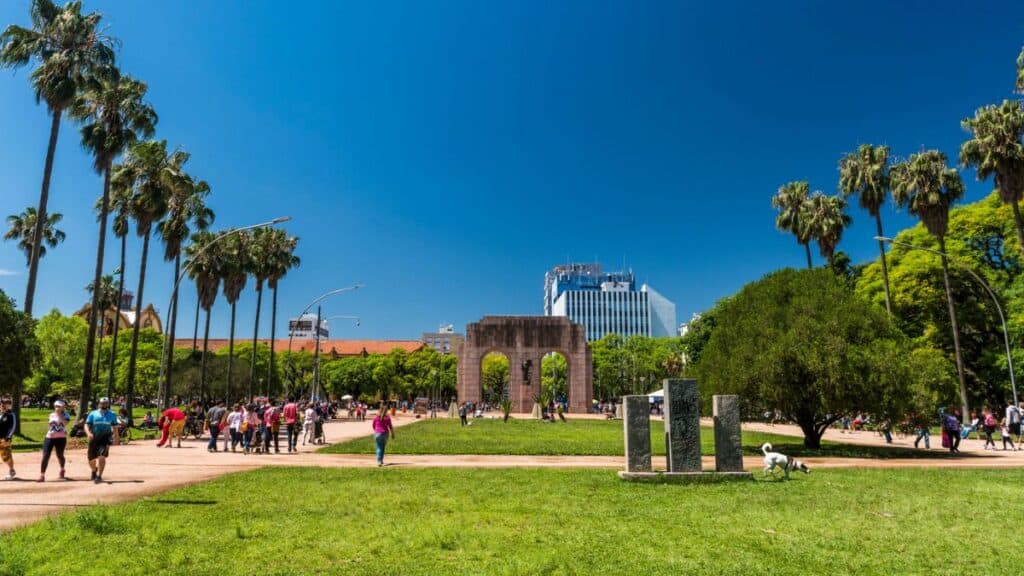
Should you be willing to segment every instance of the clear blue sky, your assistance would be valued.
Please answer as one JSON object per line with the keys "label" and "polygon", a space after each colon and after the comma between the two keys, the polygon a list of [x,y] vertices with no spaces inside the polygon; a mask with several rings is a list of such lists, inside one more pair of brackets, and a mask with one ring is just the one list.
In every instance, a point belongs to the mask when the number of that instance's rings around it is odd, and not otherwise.
{"label": "clear blue sky", "polygon": [[[302,267],[282,282],[278,334],[285,333],[285,318],[327,289],[363,281],[366,289],[330,300],[326,313],[362,315],[362,328],[335,323],[332,335],[344,338],[413,338],[443,322],[462,326],[484,315],[541,313],[543,271],[568,259],[626,265],[676,303],[680,322],[772,269],[803,264],[803,254],[792,238],[774,230],[770,196],[785,181],[807,178],[815,190],[835,191],[839,156],[864,142],[889,144],[898,156],[935,146],[954,158],[964,135],[958,122],[979,106],[1011,96],[1015,59],[1024,40],[1024,6],[1017,2],[775,2],[769,3],[597,2],[137,2],[86,0],[87,9],[103,11],[110,33],[119,38],[122,69],[150,83],[151,100],[160,114],[158,136],[193,153],[192,173],[211,182],[217,229],[291,214],[290,231],[299,236]],[[97,233],[91,207],[101,185],[71,123],[63,124],[51,193],[51,209],[64,213],[68,241],[42,260],[36,312],[76,310],[87,298]],[[0,73],[0,216],[37,203],[48,125],[44,107],[35,104],[25,71]],[[24,297],[24,259],[11,242],[0,247],[1,288],[19,301]],[[854,224],[840,246],[860,262],[876,254],[871,220],[854,206]],[[154,244],[145,298],[166,309],[172,273]],[[27,0],[0,2],[0,23],[27,23]],[[239,304],[239,334],[251,336],[255,297],[250,289]],[[227,336],[228,307],[217,304],[213,334]],[[139,240],[132,235],[128,287],[135,290]],[[969,201],[992,189],[967,172]],[[889,232],[911,222],[890,208],[883,214]],[[182,312],[193,309],[192,287],[183,291]],[[191,311],[179,320],[179,335],[191,331]],[[116,243],[110,243],[106,269],[116,267]]]}

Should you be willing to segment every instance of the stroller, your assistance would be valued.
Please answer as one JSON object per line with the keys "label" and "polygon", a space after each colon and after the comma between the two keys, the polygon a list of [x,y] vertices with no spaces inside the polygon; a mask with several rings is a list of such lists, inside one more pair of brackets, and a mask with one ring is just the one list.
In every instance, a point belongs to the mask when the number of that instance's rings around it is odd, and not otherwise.
{"label": "stroller", "polygon": [[313,444],[325,444],[324,427],[324,422],[323,417],[319,417],[315,419],[314,428],[314,435]]}

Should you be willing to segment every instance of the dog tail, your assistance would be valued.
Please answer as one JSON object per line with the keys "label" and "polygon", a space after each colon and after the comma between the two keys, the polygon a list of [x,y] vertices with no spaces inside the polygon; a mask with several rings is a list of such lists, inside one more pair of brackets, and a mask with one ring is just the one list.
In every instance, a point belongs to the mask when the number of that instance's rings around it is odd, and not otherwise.
{"label": "dog tail", "polygon": [[772,444],[768,443],[764,443],[761,447],[762,453],[763,453],[767,456],[768,452],[773,450]]}

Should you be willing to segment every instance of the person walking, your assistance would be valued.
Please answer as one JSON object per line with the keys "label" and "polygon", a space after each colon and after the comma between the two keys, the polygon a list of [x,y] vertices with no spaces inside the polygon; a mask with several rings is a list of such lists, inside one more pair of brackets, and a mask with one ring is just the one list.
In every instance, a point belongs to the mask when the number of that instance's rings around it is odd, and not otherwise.
{"label": "person walking", "polygon": [[996,450],[996,445],[994,441],[993,436],[996,430],[997,422],[993,413],[989,409],[985,409],[984,413],[983,428],[985,439],[984,449],[989,449],[990,444],[992,450]]}
{"label": "person walking", "polygon": [[279,428],[281,412],[271,400],[264,413],[263,426],[264,424],[263,449],[263,453],[268,454],[270,449],[270,444],[272,438],[273,440],[275,453],[279,453]]}
{"label": "person walking", "polygon": [[394,430],[391,419],[388,415],[385,407],[383,404],[372,422],[372,427],[374,434],[376,449],[376,454],[378,467],[383,466],[383,460],[386,447],[389,438],[394,439]]}
{"label": "person walking", "polygon": [[1021,437],[1022,412],[1019,406],[1011,404],[1007,406],[1005,413],[1005,418],[1009,431],[1012,436],[1016,436],[1019,444]]}
{"label": "person walking", "polygon": [[45,482],[45,475],[52,452],[56,452],[57,460],[60,466],[59,479],[65,479],[65,458],[64,454],[67,440],[66,427],[67,416],[64,411],[65,403],[59,400],[54,403],[54,412],[49,415],[47,432],[43,442],[43,452],[38,482]]}
{"label": "person walking", "polygon": [[217,440],[222,429],[227,411],[223,400],[219,400],[213,408],[207,413],[207,425],[210,436],[208,443],[208,452],[217,452]]}
{"label": "person walking", "polygon": [[104,397],[99,400],[99,407],[90,413],[85,420],[85,430],[89,439],[87,457],[91,471],[91,477],[95,484],[101,483],[107,460],[109,456],[109,448],[115,439],[113,428],[117,423],[117,417],[109,408],[109,399]]}
{"label": "person walking", "polygon": [[952,414],[947,413],[943,414],[943,430],[948,438],[948,442],[950,453],[959,453],[959,446],[961,439],[960,430],[961,432],[961,425],[959,419],[959,409]]}
{"label": "person walking", "polygon": [[313,444],[316,439],[315,432],[315,425],[318,417],[317,410],[311,405],[308,404],[304,412],[303,429],[303,437],[302,441],[303,445],[307,444],[307,436],[310,444]]}
{"label": "person walking", "polygon": [[8,474],[3,478],[6,480],[14,480],[16,477],[12,452],[13,437],[17,422],[16,416],[11,407],[12,403],[11,398],[5,398],[0,401],[0,461],[8,465]]}
{"label": "person walking", "polygon": [[241,428],[244,418],[241,404],[236,404],[232,412],[226,415],[226,422],[230,437],[231,451],[235,452],[238,445],[242,443],[242,435]]}
{"label": "person walking", "polygon": [[298,407],[293,397],[289,397],[287,402],[283,408],[283,418],[286,426],[287,440],[287,451],[290,453],[296,450],[298,438],[298,420],[299,416]]}
{"label": "person walking", "polygon": [[1012,450],[1016,451],[1017,449],[1014,445],[1009,426],[1006,419],[1004,417],[1000,427],[1003,450]]}
{"label": "person walking", "polygon": [[252,443],[252,439],[259,426],[259,419],[255,410],[255,406],[250,404],[246,406],[243,412],[243,418],[240,427],[242,433],[243,451],[244,454],[250,454]]}
{"label": "person walking", "polygon": [[930,449],[930,435],[929,424],[926,418],[922,416],[915,417],[916,437],[913,447],[918,448],[921,440],[924,439],[925,448],[926,450]]}
{"label": "person walking", "polygon": [[460,406],[458,412],[461,426],[468,426],[468,406],[466,402],[463,402]]}

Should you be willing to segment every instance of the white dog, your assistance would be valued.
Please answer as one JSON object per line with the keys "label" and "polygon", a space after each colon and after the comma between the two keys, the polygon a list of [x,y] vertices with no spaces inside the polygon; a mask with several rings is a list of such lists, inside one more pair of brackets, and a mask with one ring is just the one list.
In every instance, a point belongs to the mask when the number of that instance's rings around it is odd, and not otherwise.
{"label": "white dog", "polygon": [[764,443],[761,448],[764,455],[764,462],[765,466],[764,471],[765,475],[772,474],[774,477],[774,471],[777,467],[783,470],[785,479],[789,479],[789,474],[791,470],[798,470],[806,474],[810,472],[809,468],[805,464],[794,458],[790,458],[781,453],[772,451],[774,447],[769,443]]}

